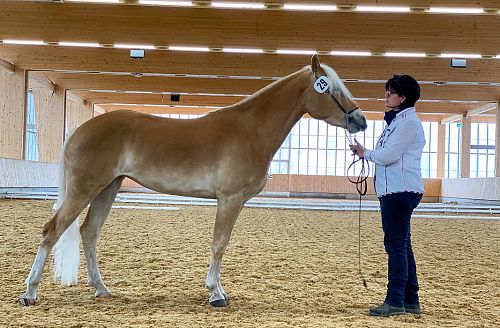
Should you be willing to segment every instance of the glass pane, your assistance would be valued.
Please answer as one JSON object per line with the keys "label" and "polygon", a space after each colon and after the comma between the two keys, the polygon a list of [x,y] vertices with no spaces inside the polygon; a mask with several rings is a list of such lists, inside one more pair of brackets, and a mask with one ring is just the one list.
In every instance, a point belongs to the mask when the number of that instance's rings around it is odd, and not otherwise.
{"label": "glass pane", "polygon": [[312,175],[316,175],[317,173],[317,157],[318,155],[317,150],[313,149],[310,149],[309,152],[308,161],[309,159],[308,166],[308,174]]}
{"label": "glass pane", "polygon": [[327,141],[327,145],[328,149],[337,149],[337,142],[336,137],[328,137]]}
{"label": "glass pane", "polygon": [[337,135],[336,132],[337,131],[336,127],[329,125],[327,127],[328,132],[328,136],[335,136]]}
{"label": "glass pane", "polygon": [[322,167],[325,168],[327,163],[326,158],[327,154],[326,150],[318,150],[318,157],[317,164],[318,162],[318,167]]}
{"label": "glass pane", "polygon": [[323,121],[319,121],[318,134],[322,136],[326,136],[327,134],[327,123]]}
{"label": "glass pane", "polygon": [[319,136],[318,145],[317,145],[319,149],[326,149],[327,145],[327,137],[325,136]]}
{"label": "glass pane", "polygon": [[308,164],[308,150],[306,149],[300,149],[299,152],[299,174],[307,174]]}
{"label": "glass pane", "polygon": [[478,124],[476,123],[471,123],[471,144],[477,144],[478,136]]}
{"label": "glass pane", "polygon": [[477,165],[478,159],[478,155],[476,154],[471,154],[470,157],[470,177],[473,178],[477,177],[477,170],[478,166]]}
{"label": "glass pane", "polygon": [[308,119],[309,121],[309,135],[318,135],[318,123],[319,121],[315,119]]}
{"label": "glass pane", "polygon": [[305,118],[303,118],[299,121],[300,123],[300,134],[301,136],[305,136],[309,134],[309,119]]}
{"label": "glass pane", "polygon": [[430,170],[429,163],[429,154],[427,153],[423,153],[422,156],[421,165],[421,169],[422,177],[426,177],[425,178],[429,177],[429,168]]}
{"label": "glass pane", "polygon": [[299,154],[299,150],[297,149],[291,149],[290,152],[290,173],[293,174],[298,174]]}
{"label": "glass pane", "polygon": [[483,145],[487,145],[488,143],[488,125],[490,124],[484,123],[480,123],[479,126],[479,144]]}
{"label": "glass pane", "polygon": [[437,152],[438,146],[438,141],[439,143],[438,136],[438,132],[439,124],[436,122],[432,122],[431,125],[431,130],[432,140],[427,140],[427,143],[431,144],[430,145],[430,151],[433,152]]}
{"label": "glass pane", "polygon": [[488,124],[488,144],[491,145],[495,145],[496,135],[496,125],[494,124]]}
{"label": "glass pane", "polygon": [[299,148],[299,143],[300,137],[298,135],[292,134],[291,137],[291,147],[294,148]]}
{"label": "glass pane", "polygon": [[318,148],[318,136],[316,135],[311,135],[309,138],[309,148],[314,149]]}

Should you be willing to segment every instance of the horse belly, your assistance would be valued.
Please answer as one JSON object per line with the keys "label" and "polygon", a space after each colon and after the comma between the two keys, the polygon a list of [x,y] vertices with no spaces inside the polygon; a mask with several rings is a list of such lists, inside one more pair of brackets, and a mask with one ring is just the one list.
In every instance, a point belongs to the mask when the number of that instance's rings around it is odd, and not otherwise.
{"label": "horse belly", "polygon": [[187,173],[180,170],[170,169],[172,170],[162,170],[158,171],[147,168],[144,170],[129,173],[127,176],[145,187],[162,193],[175,195],[206,198],[215,198],[216,194],[213,182],[212,176],[209,172],[199,173]]}

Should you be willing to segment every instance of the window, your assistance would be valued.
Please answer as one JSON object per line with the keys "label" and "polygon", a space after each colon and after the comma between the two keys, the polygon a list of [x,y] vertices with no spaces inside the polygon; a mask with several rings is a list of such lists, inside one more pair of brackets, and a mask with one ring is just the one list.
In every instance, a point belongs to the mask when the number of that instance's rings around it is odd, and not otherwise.
{"label": "window", "polygon": [[30,88],[28,91],[28,100],[27,104],[28,108],[27,114],[26,141],[26,150],[25,159],[32,161],[39,161],[39,150],[37,132],[36,116],[35,111],[33,91]]}
{"label": "window", "polygon": [[470,178],[491,177],[495,177],[495,124],[485,123],[472,123],[471,128],[470,162]]}
{"label": "window", "polygon": [[[358,175],[361,168],[361,163],[357,163],[347,172],[353,158],[349,149],[349,140],[344,129],[329,125],[323,121],[319,121],[311,118],[302,118],[293,128],[273,159],[270,169],[271,174],[331,175],[342,176],[354,176]],[[437,150],[438,122],[422,122],[427,141],[422,158],[422,177],[435,178],[437,174]],[[373,149],[385,126],[385,121],[369,120],[366,132],[356,134],[357,140],[368,148]],[[372,162],[370,175],[373,176],[374,171]]]}
{"label": "window", "polygon": [[446,123],[445,148],[445,171],[444,178],[459,178],[460,176],[461,158],[460,154],[461,154],[460,148],[461,140],[461,123]]}
{"label": "window", "polygon": [[438,122],[422,122],[422,124],[424,131],[426,142],[423,150],[421,162],[421,172],[423,178],[437,178],[437,159],[438,137]]}

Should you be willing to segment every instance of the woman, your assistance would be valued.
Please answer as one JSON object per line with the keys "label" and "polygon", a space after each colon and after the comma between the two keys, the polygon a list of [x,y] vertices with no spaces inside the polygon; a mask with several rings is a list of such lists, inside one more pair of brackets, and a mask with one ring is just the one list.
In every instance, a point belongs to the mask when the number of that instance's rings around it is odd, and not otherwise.
{"label": "woman", "polygon": [[418,295],[418,284],[416,272],[416,266],[411,244],[410,221],[413,210],[419,203],[422,198],[424,190],[421,175],[421,158],[423,149],[426,142],[422,125],[416,114],[415,104],[420,96],[420,88],[418,82],[412,77],[408,75],[396,75],[386,82],[386,106],[388,110],[385,114],[384,119],[387,125],[379,138],[375,150],[365,149],[356,139],[356,144],[350,146],[352,152],[357,155],[375,163],[375,190],[380,203],[385,250],[388,256],[388,281],[386,299],[381,305],[370,309],[369,314],[373,316],[388,316],[409,313],[421,314],[421,310]]}

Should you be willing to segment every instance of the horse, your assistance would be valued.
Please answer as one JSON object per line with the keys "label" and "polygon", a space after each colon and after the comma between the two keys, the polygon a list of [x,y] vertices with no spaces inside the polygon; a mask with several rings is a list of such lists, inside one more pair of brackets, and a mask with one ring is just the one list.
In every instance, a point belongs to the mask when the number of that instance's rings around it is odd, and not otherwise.
{"label": "horse", "polygon": [[[217,208],[211,247],[211,257],[205,285],[209,292],[209,304],[214,307],[225,307],[229,301],[220,281],[221,265],[235,222],[244,204],[263,189],[267,180],[268,169],[274,155],[298,120],[306,114],[335,126],[345,128],[350,134],[367,129],[366,119],[353,97],[335,71],[313,55],[310,64],[295,72],[272,83],[236,104],[211,112],[204,116],[190,120],[169,119],[127,110],[119,110],[100,115],[81,125],[68,139],[63,148],[60,169],[59,195],[54,216],[43,226],[41,239],[33,264],[26,280],[26,291],[18,300],[23,306],[36,305],[37,290],[48,255],[53,247],[55,276],[63,285],[76,284],[79,258],[79,231],[81,236],[87,266],[88,284],[96,289],[95,297],[110,297],[111,293],[102,279],[96,254],[96,245],[100,232],[123,180],[127,177],[150,189],[167,194],[217,199]],[[77,218],[88,205],[89,209],[81,227]]]}

